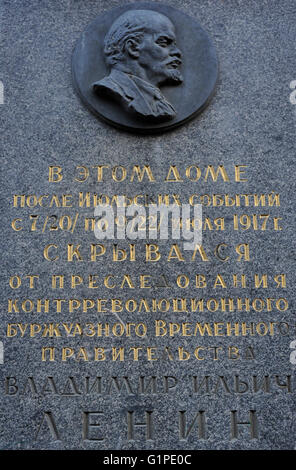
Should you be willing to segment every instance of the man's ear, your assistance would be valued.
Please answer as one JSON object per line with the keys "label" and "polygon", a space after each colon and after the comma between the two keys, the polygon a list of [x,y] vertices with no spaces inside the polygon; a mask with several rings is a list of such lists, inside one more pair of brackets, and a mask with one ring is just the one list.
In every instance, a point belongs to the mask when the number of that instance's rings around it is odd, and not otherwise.
{"label": "man's ear", "polygon": [[138,58],[139,56],[139,46],[138,42],[134,39],[131,38],[127,40],[125,46],[126,50],[130,56],[134,58]]}

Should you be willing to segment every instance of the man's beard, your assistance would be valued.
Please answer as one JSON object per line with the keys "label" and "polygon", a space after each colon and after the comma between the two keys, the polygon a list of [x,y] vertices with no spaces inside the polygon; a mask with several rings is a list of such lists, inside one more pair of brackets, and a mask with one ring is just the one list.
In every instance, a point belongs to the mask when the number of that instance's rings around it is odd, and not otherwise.
{"label": "man's beard", "polygon": [[173,85],[178,85],[182,83],[183,81],[183,77],[179,69],[177,68],[169,67],[169,64],[165,63],[161,63],[163,64],[155,64],[153,68],[153,71],[155,75],[159,77],[158,81],[158,85],[166,85],[164,84]]}
{"label": "man's beard", "polygon": [[179,69],[170,67],[169,68],[169,64],[163,64],[162,68],[161,66],[162,78],[159,84],[177,85],[181,84],[183,81],[183,77]]}
{"label": "man's beard", "polygon": [[178,85],[182,83],[183,81],[183,77],[181,73],[178,69],[166,69],[166,74],[167,76],[164,82],[172,85]]}

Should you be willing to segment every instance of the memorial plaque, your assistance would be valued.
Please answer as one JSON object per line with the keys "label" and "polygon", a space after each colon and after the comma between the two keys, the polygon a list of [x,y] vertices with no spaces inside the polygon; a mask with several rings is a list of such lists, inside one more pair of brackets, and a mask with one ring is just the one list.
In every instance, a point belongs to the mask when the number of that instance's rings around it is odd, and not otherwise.
{"label": "memorial plaque", "polygon": [[[203,110],[208,103],[214,91],[218,73],[218,65],[215,49],[208,35],[196,21],[175,8],[150,2],[126,5],[99,16],[86,29],[79,40],[74,51],[72,66],[74,83],[78,93],[86,104],[93,112],[114,125],[133,131],[149,133],[171,129],[185,122]],[[160,90],[160,86],[166,88],[167,98]]]}
{"label": "memorial plaque", "polygon": [[46,2],[13,0],[2,4],[0,108],[2,128],[2,234],[3,254],[0,344],[0,448],[7,450],[200,450],[279,450],[295,448],[295,374],[296,360],[294,212],[296,85],[295,60],[296,9],[294,0],[207,2],[136,2],[64,0]]}

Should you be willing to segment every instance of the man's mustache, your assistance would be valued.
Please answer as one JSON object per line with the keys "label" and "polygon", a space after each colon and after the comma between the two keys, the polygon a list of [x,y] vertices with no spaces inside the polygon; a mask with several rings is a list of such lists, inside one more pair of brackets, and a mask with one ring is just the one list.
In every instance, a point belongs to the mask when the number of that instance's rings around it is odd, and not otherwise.
{"label": "man's mustache", "polygon": [[175,69],[179,68],[182,64],[182,60],[178,57],[174,57],[174,58],[167,62],[166,65],[166,66],[170,66],[171,68]]}

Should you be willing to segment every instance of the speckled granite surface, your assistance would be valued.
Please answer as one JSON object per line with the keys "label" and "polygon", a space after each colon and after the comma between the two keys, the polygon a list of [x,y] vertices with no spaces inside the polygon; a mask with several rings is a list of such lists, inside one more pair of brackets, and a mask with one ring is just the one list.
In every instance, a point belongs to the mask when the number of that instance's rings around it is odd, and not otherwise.
{"label": "speckled granite surface", "polygon": [[[71,77],[71,56],[76,40],[95,16],[126,2],[111,0],[27,0],[3,0],[1,6],[1,37],[0,78],[4,85],[4,104],[0,106],[2,175],[1,192],[3,199],[1,212],[3,249],[0,341],[4,348],[4,359],[0,365],[0,449],[293,449],[295,445],[295,366],[290,361],[290,343],[296,339],[294,300],[295,286],[294,216],[295,180],[295,130],[296,108],[289,100],[291,81],[296,79],[295,62],[296,5],[294,0],[231,1],[167,0],[169,4],[196,18],[211,36],[219,56],[220,74],[216,93],[209,107],[197,118],[172,132],[155,136],[138,136],[119,131],[103,123],[87,110],[74,92]],[[205,195],[266,194],[266,205],[254,205],[254,198],[241,197],[241,206],[204,206],[203,217],[211,220],[203,236],[203,245],[208,261],[198,256],[192,262],[187,252],[182,259],[167,260],[172,242],[159,242],[162,259],[154,263],[145,262],[145,240],[136,242],[136,262],[112,262],[112,241],[106,242],[106,255],[90,262],[90,245],[98,243],[93,234],[84,230],[84,218],[93,216],[93,207],[78,207],[79,192],[102,195],[178,194],[185,203],[192,194]],[[167,323],[213,324],[230,322],[260,325],[254,334],[213,336],[155,336],[155,322],[161,319]],[[64,327],[60,326],[61,336],[50,337],[43,324],[146,323],[147,336],[66,336]],[[43,198],[44,208],[28,198],[29,207],[13,207],[13,195],[54,195],[73,195],[73,207],[48,207],[49,198]],[[258,230],[234,230],[233,215],[269,216],[265,230],[259,230],[265,218],[260,218]],[[109,299],[103,314],[94,309],[68,311],[68,299]],[[121,183],[114,181],[108,168],[103,182],[97,182],[96,165],[124,166],[128,177]],[[221,299],[251,298],[251,311],[223,311]],[[155,181],[130,182],[133,165],[150,165]],[[152,299],[170,299],[168,312],[139,311],[139,303],[144,297],[151,307]],[[137,311],[112,313],[109,302],[111,298],[138,301]],[[207,166],[223,166],[230,180],[205,180]],[[59,183],[49,183],[48,166],[62,166],[63,180]],[[186,179],[185,169],[192,165],[201,168],[202,176],[196,183]],[[73,222],[77,213],[78,223],[74,230],[61,230],[59,224],[61,216],[69,216]],[[80,245],[81,261],[67,261],[68,244]],[[236,247],[240,244],[249,244],[250,260],[238,262]],[[41,360],[41,347],[56,347],[55,362]],[[183,181],[172,183],[165,182],[171,164],[176,166]],[[76,166],[86,166],[91,171],[87,181],[78,183]],[[173,312],[173,298],[188,300],[188,311]],[[205,299],[204,312],[191,312],[190,299]],[[125,348],[125,361],[112,361],[111,347]],[[52,288],[52,276],[64,274],[64,289]],[[6,337],[9,323],[28,325],[21,338],[21,327],[13,326],[16,336]],[[106,360],[94,362],[94,347],[105,348]],[[234,167],[243,165],[246,182],[236,182]],[[62,362],[61,350],[64,346],[76,350],[71,359]],[[245,275],[246,287],[233,287],[233,275]],[[51,258],[58,253],[59,259],[49,262],[42,253],[47,244],[57,245],[49,250]],[[140,274],[150,276],[151,289],[141,289]],[[186,289],[177,286],[178,275],[187,275],[190,282]],[[225,217],[225,230],[215,230],[213,219]],[[178,360],[178,346],[191,353],[190,360]],[[37,307],[37,299],[50,299],[49,312]],[[280,194],[280,206],[268,204],[268,194]],[[255,287],[255,274],[267,277],[267,286]],[[90,289],[87,283],[89,275],[97,275],[98,289]],[[205,276],[207,287],[196,288],[196,274]],[[141,347],[139,361],[134,361],[130,352],[130,347]],[[286,287],[278,286],[273,277],[286,274]],[[72,289],[71,275],[82,276],[83,283]],[[40,324],[43,331],[30,338],[29,328]],[[59,314],[53,303],[54,299],[66,299]],[[9,314],[8,299],[19,299],[14,311]],[[110,290],[103,284],[107,275],[116,287]],[[156,360],[147,360],[147,350],[153,346]],[[84,348],[89,360],[77,357],[78,348]],[[230,258],[223,262],[214,253],[218,245],[221,254]],[[35,288],[30,288],[28,275],[36,275]],[[248,420],[253,419],[252,436],[249,425],[234,425]],[[129,275],[133,286],[122,284],[124,275]],[[22,284],[18,289],[16,277],[9,286],[9,278],[19,276]],[[218,299],[219,307],[207,304],[208,299]],[[150,420],[150,429],[138,425],[146,420]],[[13,230],[10,223],[19,218],[15,226],[19,231]],[[164,275],[169,287],[160,286]],[[266,298],[286,301],[271,301],[269,309]],[[199,347],[199,360],[193,353]],[[128,241],[118,245],[126,248]],[[21,304],[27,298],[31,303]]]}

